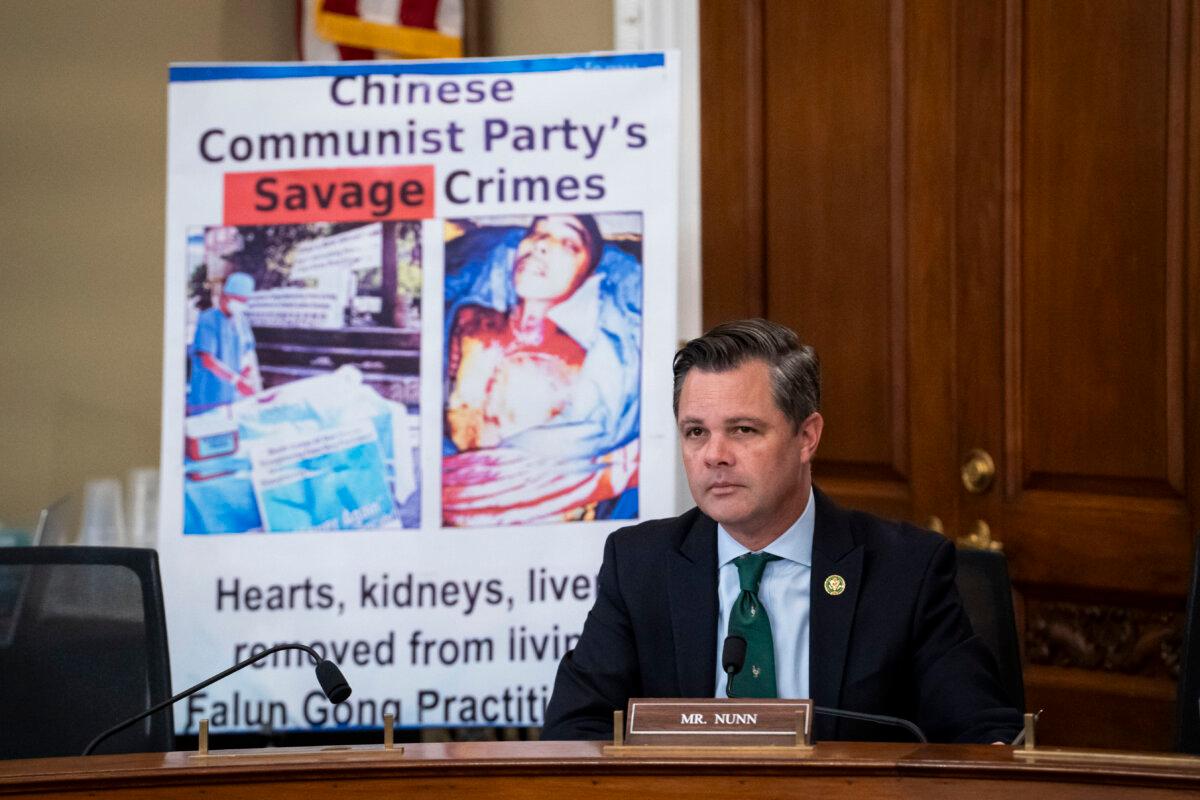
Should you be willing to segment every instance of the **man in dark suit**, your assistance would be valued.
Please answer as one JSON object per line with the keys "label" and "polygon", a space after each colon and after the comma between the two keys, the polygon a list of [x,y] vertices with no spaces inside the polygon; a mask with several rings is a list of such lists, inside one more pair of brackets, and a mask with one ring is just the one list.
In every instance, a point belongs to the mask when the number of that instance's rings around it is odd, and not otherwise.
{"label": "man in dark suit", "polygon": [[[954,586],[954,546],[936,534],[838,507],[811,485],[811,463],[822,433],[819,367],[815,352],[786,328],[759,319],[723,324],[676,353],[674,402],[685,470],[697,507],[675,519],[651,521],[615,532],[606,542],[597,598],[576,648],[562,659],[546,718],[543,739],[598,739],[612,736],[612,713],[633,697],[811,697],[816,705],[900,717],[914,721],[935,741],[991,742],[1011,740],[1020,728],[1019,714],[1003,702],[993,657],[972,632]],[[890,739],[907,735],[892,728],[817,715],[814,728],[815,739]],[[720,649],[727,635],[748,641],[745,667],[730,679],[719,670]]]}

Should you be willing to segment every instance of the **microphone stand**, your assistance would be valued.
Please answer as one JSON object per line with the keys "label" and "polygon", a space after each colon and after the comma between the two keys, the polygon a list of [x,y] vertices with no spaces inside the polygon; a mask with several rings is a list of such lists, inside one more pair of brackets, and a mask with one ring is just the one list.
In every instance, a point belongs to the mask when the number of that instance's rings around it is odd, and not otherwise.
{"label": "microphone stand", "polygon": [[313,648],[300,644],[279,644],[245,660],[157,704],[145,711],[106,730],[94,738],[83,751],[82,755],[87,756],[104,740],[184,698],[278,651],[292,649],[304,650],[316,663],[318,680],[327,698],[336,705],[344,702],[350,695],[350,689],[336,664],[328,660],[322,660]]}
{"label": "microphone stand", "polygon": [[855,720],[873,722],[890,725],[903,728],[912,733],[920,743],[927,744],[928,740],[919,727],[910,721],[902,718],[836,709],[814,705],[813,709],[814,713]]}

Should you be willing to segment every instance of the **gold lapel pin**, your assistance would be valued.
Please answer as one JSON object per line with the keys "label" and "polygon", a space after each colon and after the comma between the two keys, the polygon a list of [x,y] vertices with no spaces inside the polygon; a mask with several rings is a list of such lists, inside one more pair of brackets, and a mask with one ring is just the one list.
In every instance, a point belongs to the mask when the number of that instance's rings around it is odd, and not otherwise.
{"label": "gold lapel pin", "polygon": [[836,596],[840,595],[845,591],[846,583],[843,577],[836,574],[834,574],[827,577],[824,582],[824,588],[827,594],[831,596]]}

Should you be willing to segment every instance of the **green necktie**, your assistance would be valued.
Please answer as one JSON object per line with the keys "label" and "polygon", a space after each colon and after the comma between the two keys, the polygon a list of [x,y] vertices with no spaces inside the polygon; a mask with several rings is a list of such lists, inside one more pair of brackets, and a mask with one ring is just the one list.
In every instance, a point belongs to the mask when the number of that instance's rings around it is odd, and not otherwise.
{"label": "green necktie", "polygon": [[727,691],[728,697],[755,697],[772,698],[777,696],[773,642],[769,620],[758,596],[759,585],[767,563],[781,558],[765,552],[744,554],[733,561],[738,570],[741,591],[730,612],[728,636],[741,636],[747,644],[745,661],[740,672],[728,679]]}

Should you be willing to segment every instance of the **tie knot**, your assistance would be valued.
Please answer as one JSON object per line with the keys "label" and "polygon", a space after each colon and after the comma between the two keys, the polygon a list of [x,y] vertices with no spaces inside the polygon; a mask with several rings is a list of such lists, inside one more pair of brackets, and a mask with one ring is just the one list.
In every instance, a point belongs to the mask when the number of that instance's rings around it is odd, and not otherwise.
{"label": "tie knot", "polygon": [[767,563],[780,559],[781,557],[765,552],[747,553],[733,559],[738,571],[741,590],[753,593],[757,593],[761,579]]}

